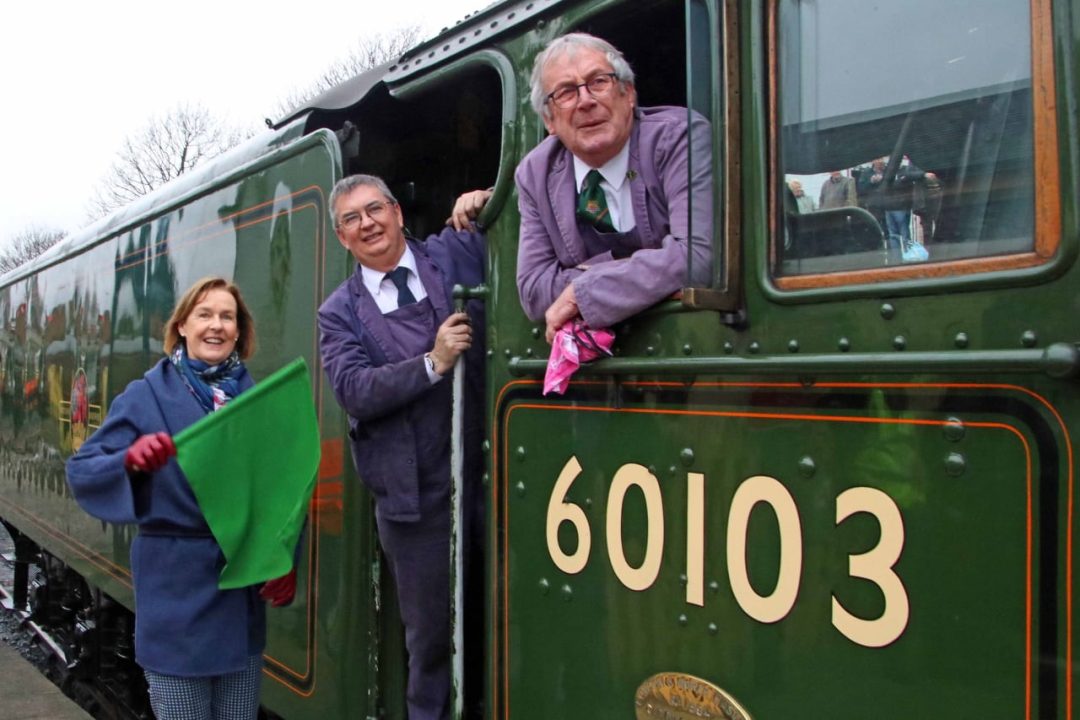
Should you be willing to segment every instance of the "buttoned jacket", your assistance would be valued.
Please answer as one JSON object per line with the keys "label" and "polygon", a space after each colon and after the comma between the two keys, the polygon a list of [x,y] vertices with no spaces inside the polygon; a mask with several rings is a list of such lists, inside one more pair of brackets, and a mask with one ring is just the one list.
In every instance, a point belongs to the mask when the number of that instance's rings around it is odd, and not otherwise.
{"label": "buttoned jacket", "polygon": [[[423,355],[406,356],[393,339],[389,325],[364,283],[358,265],[355,272],[328,297],[318,311],[322,365],[337,399],[348,415],[350,444],[358,475],[374,496],[377,512],[386,519],[409,522],[420,520],[421,463],[438,463],[439,469],[432,473],[439,484],[449,483],[450,377],[432,385],[428,376]],[[474,287],[484,280],[484,239],[479,234],[458,232],[448,229],[424,242],[408,239],[416,260],[418,275],[430,299],[438,328],[453,311],[452,290],[455,283]],[[465,421],[466,465],[477,479],[482,426],[484,317],[481,303],[472,300],[467,306],[474,333],[472,349],[466,352],[466,414]],[[417,422],[425,414],[446,418],[443,423]],[[422,436],[418,428],[435,425],[439,429]]]}
{"label": "buttoned jacket", "polygon": [[547,309],[571,281],[582,318],[592,327],[607,327],[667,297],[688,284],[688,244],[693,246],[692,285],[707,285],[712,275],[712,190],[710,124],[702,116],[681,107],[650,107],[636,109],[630,138],[627,178],[630,184],[634,220],[642,248],[625,259],[615,260],[610,252],[589,257],[576,217],[577,197],[573,157],[555,135],[547,137],[522,160],[515,173],[521,218],[516,282],[523,309],[531,321],[541,322]]}
{"label": "buttoned jacket", "polygon": [[[136,609],[136,660],[144,669],[180,676],[214,676],[246,669],[250,656],[260,654],[265,646],[265,603],[258,596],[258,586],[224,591],[216,587],[225,559],[199,508],[193,491],[174,457],[157,472],[128,474],[123,461],[129,446],[144,433],[167,432],[172,436],[205,416],[204,411],[168,358],[162,360],[113,400],[103,424],[66,463],[67,479],[77,503],[93,516],[114,524],[137,523],[140,529],[131,546],[131,567]],[[242,391],[254,385],[246,371],[239,380]],[[111,535],[122,531],[111,527],[103,530]]]}

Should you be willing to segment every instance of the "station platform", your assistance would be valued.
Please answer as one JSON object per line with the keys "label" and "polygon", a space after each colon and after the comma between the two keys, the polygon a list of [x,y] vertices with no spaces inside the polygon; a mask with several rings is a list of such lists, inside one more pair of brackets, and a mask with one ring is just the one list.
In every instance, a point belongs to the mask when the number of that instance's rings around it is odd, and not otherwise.
{"label": "station platform", "polygon": [[93,720],[91,716],[63,693],[14,649],[0,643],[0,716],[5,720]]}

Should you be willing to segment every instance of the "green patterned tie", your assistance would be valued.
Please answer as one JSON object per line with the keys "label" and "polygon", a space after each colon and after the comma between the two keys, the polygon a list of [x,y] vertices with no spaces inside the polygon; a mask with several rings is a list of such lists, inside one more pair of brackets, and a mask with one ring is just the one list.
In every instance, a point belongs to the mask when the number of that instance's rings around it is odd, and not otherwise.
{"label": "green patterned tie", "polygon": [[610,233],[616,231],[611,222],[605,194],[600,185],[603,176],[594,168],[588,172],[584,181],[584,185],[578,199],[577,216],[582,220],[594,226],[598,231]]}

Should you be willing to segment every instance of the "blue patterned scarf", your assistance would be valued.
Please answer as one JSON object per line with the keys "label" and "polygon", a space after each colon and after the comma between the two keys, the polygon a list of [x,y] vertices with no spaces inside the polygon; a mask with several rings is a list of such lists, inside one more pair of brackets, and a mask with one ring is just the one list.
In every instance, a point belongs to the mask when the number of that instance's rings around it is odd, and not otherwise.
{"label": "blue patterned scarf", "polygon": [[236,351],[232,352],[226,360],[216,365],[209,365],[205,362],[191,358],[187,354],[185,345],[181,342],[176,345],[170,359],[181,375],[185,383],[206,413],[210,413],[220,408],[240,393],[239,379],[242,375],[245,368]]}

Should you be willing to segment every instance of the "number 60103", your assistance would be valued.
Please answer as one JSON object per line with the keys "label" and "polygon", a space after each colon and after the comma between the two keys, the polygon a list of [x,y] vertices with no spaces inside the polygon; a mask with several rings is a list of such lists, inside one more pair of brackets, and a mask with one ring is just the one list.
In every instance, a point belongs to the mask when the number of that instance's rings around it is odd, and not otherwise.
{"label": "number 60103", "polygon": [[[772,476],[754,475],[743,481],[735,491],[728,514],[726,546],[728,576],[732,592],[742,611],[762,623],[774,623],[786,617],[796,603],[802,574],[803,540],[800,518],[794,499],[785,486]],[[884,610],[878,618],[863,619],[847,611],[833,594],[831,616],[832,625],[849,640],[865,647],[884,647],[902,636],[909,618],[909,599],[902,581],[893,569],[904,547],[904,524],[899,508],[886,493],[871,487],[851,487],[836,497],[836,525],[858,512],[873,515],[881,529],[879,543],[866,553],[848,555],[848,575],[875,583],[885,597]],[[659,480],[641,464],[627,463],[615,472],[607,492],[605,532],[608,560],[617,578],[626,588],[640,592],[650,588],[659,575],[665,539],[663,501]],[[585,511],[566,496],[582,469],[577,457],[572,455],[559,474],[549,500],[546,519],[546,544],[553,563],[566,574],[577,574],[586,568],[592,544],[592,531]],[[780,568],[775,587],[770,594],[760,595],[750,584],[747,566],[747,533],[751,511],[761,502],[769,506],[776,515],[780,537]],[[686,601],[691,605],[704,606],[705,474],[687,473],[688,490],[687,505]],[[628,563],[623,548],[623,506],[626,494],[634,486],[643,494],[646,511],[645,556],[637,568]],[[578,539],[572,554],[563,551],[558,534],[563,523],[569,523]]]}

